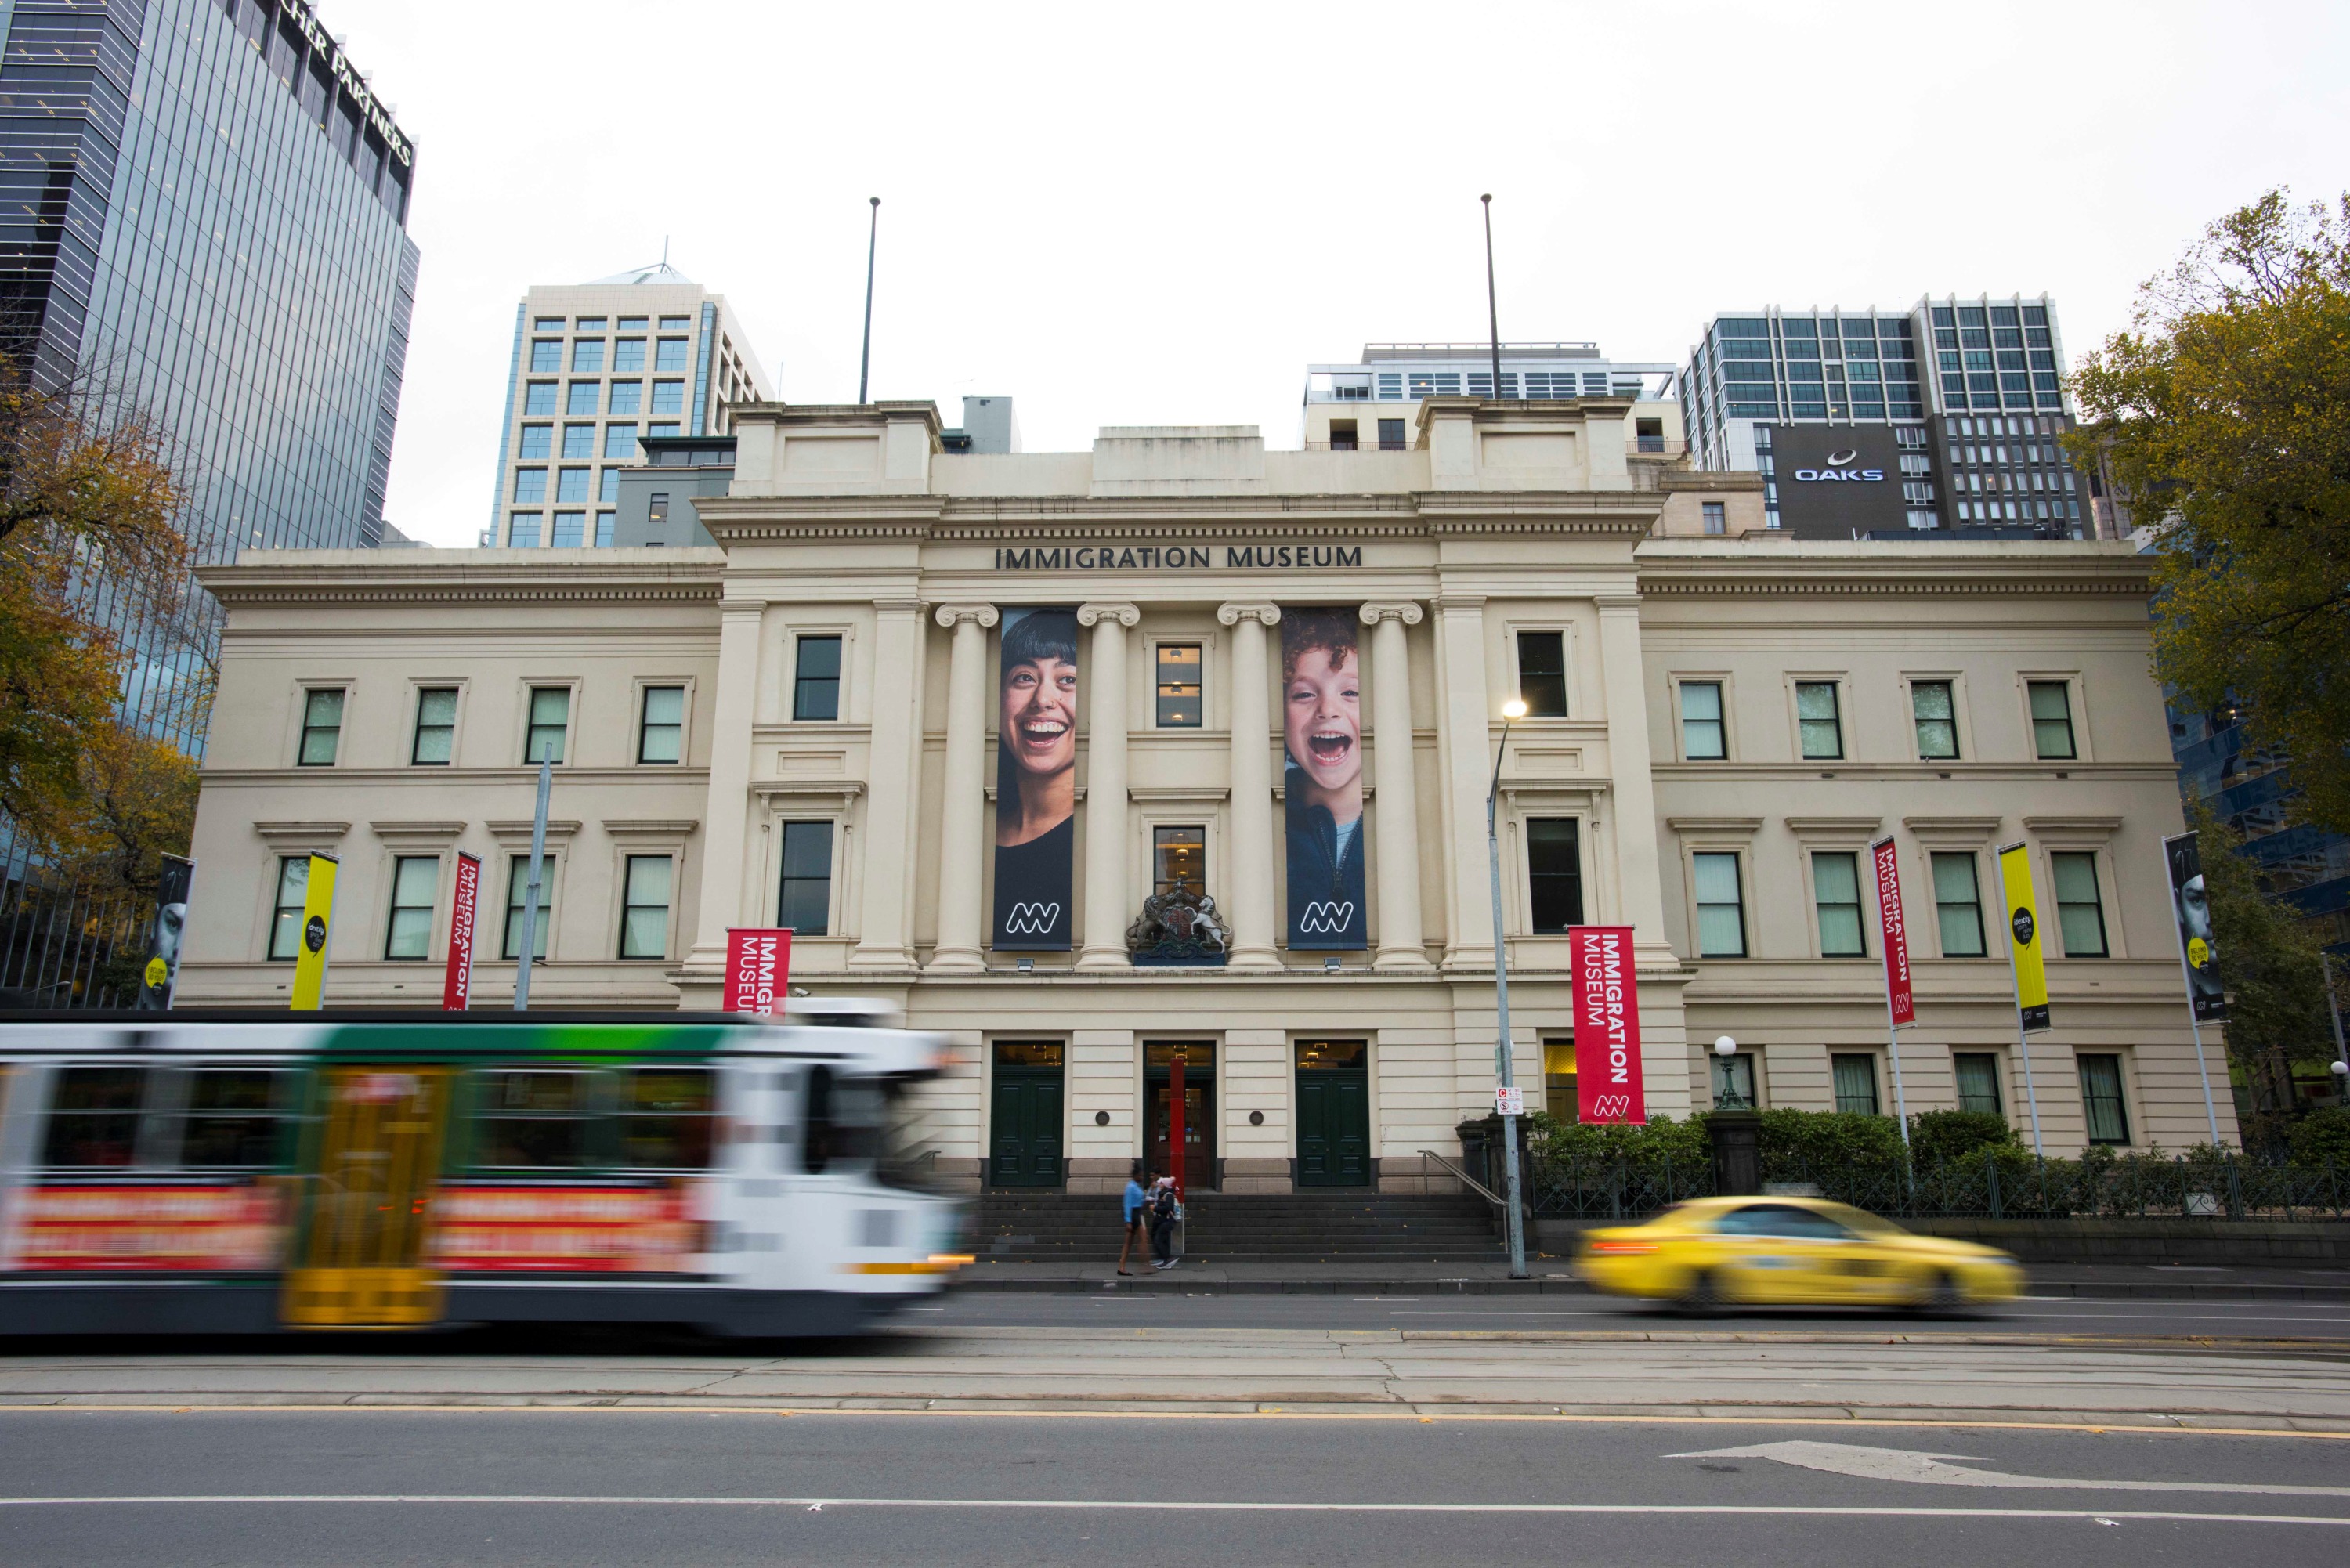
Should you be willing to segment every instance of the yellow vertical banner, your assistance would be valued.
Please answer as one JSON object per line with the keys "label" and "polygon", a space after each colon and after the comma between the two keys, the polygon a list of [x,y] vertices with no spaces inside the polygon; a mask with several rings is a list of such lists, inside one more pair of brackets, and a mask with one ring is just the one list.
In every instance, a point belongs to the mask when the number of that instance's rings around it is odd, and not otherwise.
{"label": "yellow vertical banner", "polygon": [[328,964],[328,953],[338,863],[334,856],[314,853],[308,857],[307,881],[290,1006],[293,1011],[320,1011]]}
{"label": "yellow vertical banner", "polygon": [[2041,922],[2037,913],[2027,845],[2020,843],[2000,847],[1998,855],[2007,911],[2012,979],[2023,1033],[2045,1031],[2052,1027],[2043,961]]}

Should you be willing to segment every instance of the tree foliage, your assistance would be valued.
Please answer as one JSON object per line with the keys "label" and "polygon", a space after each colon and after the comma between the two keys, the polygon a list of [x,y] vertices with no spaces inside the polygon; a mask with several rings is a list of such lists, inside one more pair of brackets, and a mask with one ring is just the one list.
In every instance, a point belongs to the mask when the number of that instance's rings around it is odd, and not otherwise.
{"label": "tree foliage", "polygon": [[2087,426],[2065,440],[2083,466],[2095,466],[2101,450],[2113,478],[2160,537],[2155,639],[2158,671],[2190,704],[2207,710],[2241,702],[2251,742],[2289,754],[2300,796],[2290,807],[2304,821],[2350,833],[2350,194],[2335,211],[2293,207],[2280,189],[2212,223],[2172,271],[2144,285],[2130,330],[2113,336],[2072,378]]}
{"label": "tree foliage", "polygon": [[124,678],[141,651],[134,639],[185,644],[191,592],[189,547],[177,524],[182,499],[160,431],[137,415],[100,415],[87,386],[48,389],[31,384],[0,358],[0,810],[56,869],[124,890],[151,891],[161,853],[184,849],[192,818],[195,763],[155,736],[206,701],[210,682],[200,677],[146,685],[126,709]]}

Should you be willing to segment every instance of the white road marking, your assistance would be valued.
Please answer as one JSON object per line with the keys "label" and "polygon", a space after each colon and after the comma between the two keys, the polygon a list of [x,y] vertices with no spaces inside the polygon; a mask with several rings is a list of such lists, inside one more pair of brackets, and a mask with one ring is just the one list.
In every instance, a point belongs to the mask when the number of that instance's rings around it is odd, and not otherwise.
{"label": "white road marking", "polygon": [[1036,1500],[897,1497],[610,1496],[575,1494],[179,1494],[0,1497],[0,1509],[109,1506],[274,1505],[581,1506],[708,1508],[873,1509],[1068,1511],[1708,1516],[1929,1518],[2169,1521],[2350,1526],[2350,1516],[2059,1509],[1720,1504],[1411,1502],[1200,1500]]}
{"label": "white road marking", "polygon": [[1581,1310],[1540,1311],[1477,1310],[1430,1310],[1389,1312],[1388,1316],[1443,1317],[1485,1316],[1532,1317],[1612,1316],[1618,1315],[1613,1312]]}
{"label": "white road marking", "polygon": [[2015,1475],[1943,1462],[1965,1456],[1807,1440],[1784,1441],[1668,1455],[1686,1459],[1762,1458],[1787,1465],[1864,1479],[1949,1486],[2029,1489],[2137,1490],[2336,1498],[2350,1498],[2350,1488],[2208,1481],[2066,1479]]}

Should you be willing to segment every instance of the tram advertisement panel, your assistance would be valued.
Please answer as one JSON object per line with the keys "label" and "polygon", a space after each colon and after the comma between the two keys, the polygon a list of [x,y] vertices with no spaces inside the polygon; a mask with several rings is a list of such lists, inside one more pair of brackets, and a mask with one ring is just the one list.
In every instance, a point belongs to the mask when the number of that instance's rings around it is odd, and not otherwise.
{"label": "tram advertisement panel", "polygon": [[10,1267],[26,1272],[260,1271],[280,1266],[286,1231],[285,1206],[280,1190],[271,1186],[172,1183],[147,1185],[62,1185],[25,1188],[18,1192]]}
{"label": "tram advertisement panel", "polygon": [[1351,608],[1284,608],[1282,617],[1282,722],[1284,733],[1288,945],[1293,950],[1359,950],[1367,947],[1363,831],[1364,797],[1357,610]]}
{"label": "tram advertisement panel", "polygon": [[1074,823],[1078,670],[1076,612],[1066,607],[1003,609],[999,689],[998,796],[995,830],[993,946],[1000,950],[1066,950],[1071,947]]}

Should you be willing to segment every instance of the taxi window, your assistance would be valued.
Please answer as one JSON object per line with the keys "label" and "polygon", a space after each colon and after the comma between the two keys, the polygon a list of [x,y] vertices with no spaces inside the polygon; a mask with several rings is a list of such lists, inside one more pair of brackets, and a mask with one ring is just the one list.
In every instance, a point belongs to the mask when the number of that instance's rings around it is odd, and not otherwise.
{"label": "taxi window", "polygon": [[1829,1217],[1796,1205],[1762,1203],[1743,1206],[1722,1216],[1715,1227],[1720,1233],[1763,1237],[1831,1240],[1847,1237],[1846,1229]]}

